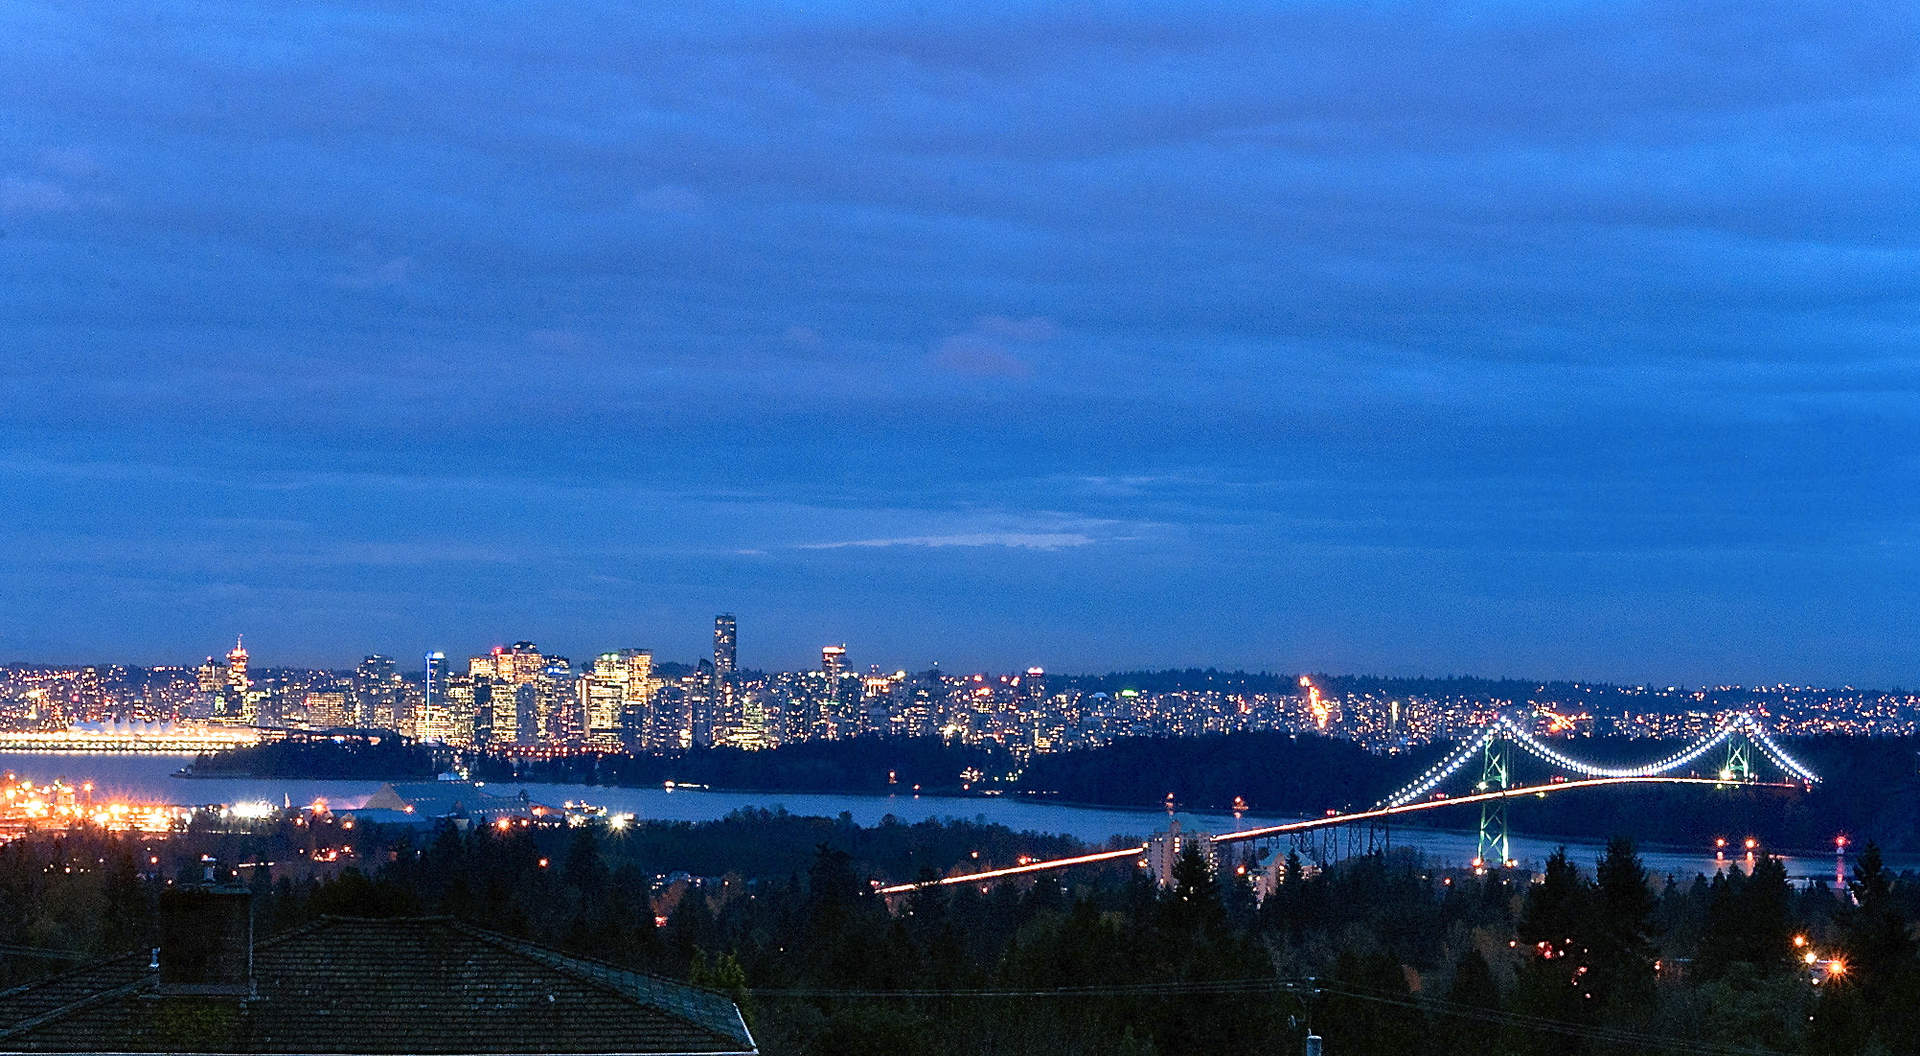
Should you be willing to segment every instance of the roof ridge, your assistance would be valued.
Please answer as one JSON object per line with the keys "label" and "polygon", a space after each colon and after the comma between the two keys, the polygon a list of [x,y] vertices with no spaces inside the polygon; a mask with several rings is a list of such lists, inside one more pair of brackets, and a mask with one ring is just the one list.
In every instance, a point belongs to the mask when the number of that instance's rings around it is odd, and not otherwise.
{"label": "roof ridge", "polygon": [[11,1038],[91,1006],[119,997],[143,990],[153,981],[144,973],[131,983],[86,994],[76,1000],[20,1022],[0,1031],[0,1040]]}
{"label": "roof ridge", "polygon": [[144,955],[142,950],[135,949],[74,964],[61,970],[14,986],[0,991],[0,1001],[30,990],[61,981],[67,977],[98,970],[115,962]]}
{"label": "roof ridge", "polygon": [[335,913],[322,913],[314,923],[330,922],[429,923],[457,920],[452,914],[437,914],[390,916],[369,916]]}

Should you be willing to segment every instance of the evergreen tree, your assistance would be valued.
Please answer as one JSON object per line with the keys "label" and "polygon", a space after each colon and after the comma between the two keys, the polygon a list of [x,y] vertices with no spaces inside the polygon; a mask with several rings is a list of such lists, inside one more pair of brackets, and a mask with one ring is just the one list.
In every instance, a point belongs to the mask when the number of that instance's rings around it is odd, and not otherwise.
{"label": "evergreen tree", "polygon": [[1591,948],[1595,999],[1603,1004],[1641,1008],[1652,1001],[1654,952],[1650,923],[1657,902],[1648,884],[1646,872],[1630,837],[1617,836],[1609,840],[1605,853],[1597,864],[1593,929],[1588,944]]}
{"label": "evergreen tree", "polygon": [[[1477,948],[1469,946],[1456,960],[1446,995],[1447,1004],[1463,1010],[1498,1012],[1501,1007],[1501,995],[1490,965]],[[1452,1056],[1475,1056],[1490,1051],[1500,1051],[1499,1026],[1458,1017],[1439,1020],[1441,1049]]]}
{"label": "evergreen tree", "polygon": [[1566,953],[1586,931],[1590,910],[1589,890],[1563,848],[1551,853],[1545,864],[1542,881],[1530,889],[1517,931],[1522,943]]}
{"label": "evergreen tree", "polygon": [[1756,861],[1751,875],[1717,876],[1709,890],[1704,926],[1694,964],[1702,979],[1719,978],[1732,964],[1750,964],[1762,975],[1783,971],[1794,965],[1792,894],[1784,863],[1769,854]]}

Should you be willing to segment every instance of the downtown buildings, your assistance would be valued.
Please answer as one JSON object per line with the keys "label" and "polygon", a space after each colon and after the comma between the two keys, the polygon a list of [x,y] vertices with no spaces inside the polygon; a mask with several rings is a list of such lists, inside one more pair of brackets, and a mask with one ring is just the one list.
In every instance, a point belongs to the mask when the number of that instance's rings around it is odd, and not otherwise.
{"label": "downtown buildings", "polygon": [[83,725],[184,721],[294,731],[391,730],[432,744],[509,753],[672,752],[707,746],[758,749],[799,742],[875,737],[937,737],[956,743],[999,745],[1018,758],[1135,737],[1180,737],[1262,730],[1331,735],[1387,752],[1461,735],[1498,714],[1531,714],[1541,735],[1692,738],[1732,710],[1762,713],[1784,734],[1906,734],[1920,731],[1920,694],[1795,686],[1646,687],[1567,682],[1311,676],[1196,670],[1063,677],[1035,666],[1000,674],[857,667],[846,642],[823,646],[818,667],[791,671],[753,670],[739,664],[737,618],[725,612],[712,620],[712,655],[689,663],[663,662],[647,649],[627,646],[598,653],[581,665],[524,640],[466,656],[434,650],[414,664],[371,653],[348,672],[259,667],[240,640],[226,654],[194,667],[0,666],[0,731],[57,731]]}

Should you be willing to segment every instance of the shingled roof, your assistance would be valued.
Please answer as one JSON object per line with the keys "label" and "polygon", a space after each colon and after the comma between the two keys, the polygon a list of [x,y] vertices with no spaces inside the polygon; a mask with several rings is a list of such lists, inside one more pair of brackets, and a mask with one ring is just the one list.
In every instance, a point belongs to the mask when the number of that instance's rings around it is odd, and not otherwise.
{"label": "shingled roof", "polygon": [[735,1005],[722,994],[584,959],[440,917],[387,919],[328,917],[253,946],[252,992],[244,996],[168,993],[145,955],[103,962],[0,993],[0,1053],[38,1052],[356,1054],[752,1054],[756,1046]]}

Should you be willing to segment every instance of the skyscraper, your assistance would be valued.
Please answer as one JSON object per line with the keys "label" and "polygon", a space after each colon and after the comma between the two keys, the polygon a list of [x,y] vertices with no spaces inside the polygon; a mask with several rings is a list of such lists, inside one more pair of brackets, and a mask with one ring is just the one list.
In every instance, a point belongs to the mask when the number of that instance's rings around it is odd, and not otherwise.
{"label": "skyscraper", "polygon": [[447,658],[443,652],[436,651],[426,654],[423,688],[420,713],[415,719],[414,734],[422,740],[447,744],[453,733],[448,697],[449,672]]}
{"label": "skyscraper", "polygon": [[445,703],[446,681],[449,674],[447,657],[444,652],[437,651],[426,654],[425,661],[424,706],[429,709],[444,707]]}
{"label": "skyscraper", "polygon": [[844,643],[822,647],[822,670],[825,675],[827,714],[829,726],[837,730],[844,725],[844,716],[840,715],[838,706],[842,701],[841,681],[846,672],[846,647]]}
{"label": "skyscraper", "polygon": [[[250,694],[253,684],[249,672],[249,656],[244,646],[243,637],[236,637],[236,646],[226,654],[224,667],[221,672],[214,709],[216,715],[251,723],[257,719],[250,704]],[[209,657],[208,666],[212,668],[213,662]]]}
{"label": "skyscraper", "polygon": [[714,651],[713,662],[716,678],[723,681],[731,677],[735,672],[737,656],[737,628],[735,616],[729,612],[715,616],[714,627]]}
{"label": "skyscraper", "polygon": [[397,728],[400,683],[397,666],[393,658],[379,654],[370,654],[357,666],[353,679],[353,720],[356,724],[384,728]]}
{"label": "skyscraper", "polygon": [[639,649],[625,649],[598,655],[586,678],[580,682],[587,725],[586,740],[597,748],[617,748],[625,744],[638,747],[648,723],[648,712],[654,688],[651,651]]}

